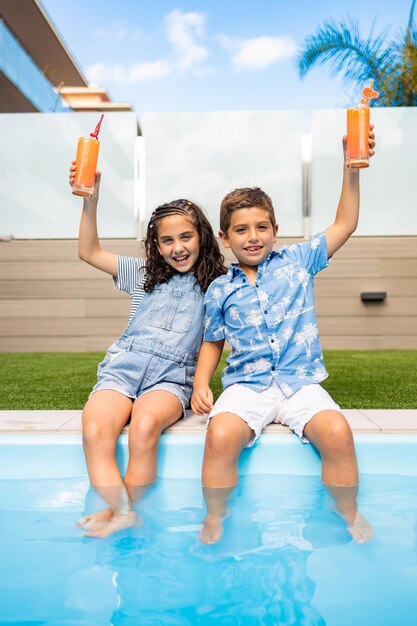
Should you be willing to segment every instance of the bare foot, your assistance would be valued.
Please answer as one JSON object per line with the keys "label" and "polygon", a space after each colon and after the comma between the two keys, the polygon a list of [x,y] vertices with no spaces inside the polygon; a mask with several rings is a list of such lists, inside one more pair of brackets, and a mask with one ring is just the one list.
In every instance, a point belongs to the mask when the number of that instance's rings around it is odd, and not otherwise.
{"label": "bare foot", "polygon": [[348,530],[351,535],[356,542],[360,543],[364,543],[370,540],[375,534],[374,530],[369,522],[358,512],[355,517],[352,524],[348,525]]}
{"label": "bare foot", "polygon": [[88,532],[84,533],[86,536],[98,538],[105,538],[118,531],[128,528],[140,526],[144,521],[133,511],[131,510],[124,514],[114,514],[107,523],[103,522],[101,526]]}
{"label": "bare foot", "polygon": [[223,519],[220,517],[212,515],[207,515],[204,521],[201,529],[199,535],[200,539],[203,544],[216,544],[219,540],[223,534]]}
{"label": "bare foot", "polygon": [[109,522],[113,516],[113,511],[110,509],[105,509],[105,510],[90,514],[86,516],[82,517],[77,520],[76,525],[80,528],[84,530],[96,530],[101,528]]}
{"label": "bare foot", "polygon": [[374,534],[374,530],[370,524],[357,509],[357,503],[358,485],[350,486],[327,485],[327,489],[333,498],[335,503],[335,512],[346,522],[348,531],[356,542],[360,543],[364,543],[370,540]]}

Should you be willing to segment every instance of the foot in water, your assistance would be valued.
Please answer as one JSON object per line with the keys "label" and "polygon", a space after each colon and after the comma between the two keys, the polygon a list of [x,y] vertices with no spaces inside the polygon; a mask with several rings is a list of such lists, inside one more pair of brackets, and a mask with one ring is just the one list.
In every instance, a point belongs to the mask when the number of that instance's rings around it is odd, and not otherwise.
{"label": "foot in water", "polygon": [[364,543],[370,540],[374,535],[374,531],[371,525],[362,514],[358,511],[357,502],[358,486],[336,486],[328,485],[327,488],[335,503],[334,508],[335,512],[345,521],[348,531],[356,542],[360,543]]}
{"label": "foot in water", "polygon": [[348,531],[357,543],[364,543],[368,541],[373,537],[375,533],[373,528],[369,522],[358,512],[355,517],[352,523],[348,527]]}
{"label": "foot in water", "polygon": [[143,522],[143,521],[134,511],[130,510],[126,513],[122,514],[119,513],[115,514],[109,509],[83,517],[79,519],[77,525],[83,530],[88,532],[82,533],[86,536],[100,538],[105,538],[118,531],[128,528],[140,526]]}
{"label": "foot in water", "polygon": [[76,525],[80,528],[84,530],[97,530],[107,524],[113,516],[113,511],[110,509],[105,509],[105,510],[90,514],[86,516],[82,517],[77,520]]}
{"label": "foot in water", "polygon": [[223,518],[212,515],[207,515],[204,521],[201,529],[199,535],[200,541],[204,544],[216,544],[219,540],[223,534]]}
{"label": "foot in water", "polygon": [[199,536],[200,541],[204,544],[211,545],[215,544],[219,541],[223,534],[224,530],[224,523],[226,519],[231,515],[229,510],[224,516],[222,516],[211,514],[207,514],[200,531]]}

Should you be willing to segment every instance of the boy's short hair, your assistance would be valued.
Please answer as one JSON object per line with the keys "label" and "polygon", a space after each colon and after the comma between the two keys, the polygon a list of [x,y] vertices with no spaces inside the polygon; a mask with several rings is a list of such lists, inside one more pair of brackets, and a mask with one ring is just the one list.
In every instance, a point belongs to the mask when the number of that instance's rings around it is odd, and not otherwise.
{"label": "boy's short hair", "polygon": [[264,209],[267,212],[273,227],[276,227],[276,219],[273,206],[271,199],[263,190],[258,187],[236,189],[225,196],[222,201],[220,211],[220,228],[222,232],[226,234],[230,226],[231,218],[232,213],[239,209],[256,207]]}

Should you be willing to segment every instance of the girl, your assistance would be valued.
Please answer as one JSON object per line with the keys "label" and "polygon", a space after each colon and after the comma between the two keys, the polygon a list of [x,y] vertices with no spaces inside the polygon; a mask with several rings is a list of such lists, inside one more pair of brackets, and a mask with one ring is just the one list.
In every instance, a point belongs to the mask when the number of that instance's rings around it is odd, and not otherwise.
{"label": "girl", "polygon": [[[109,505],[109,509],[81,518],[77,523],[89,536],[104,537],[115,531],[139,523],[132,507],[150,484],[156,480],[158,443],[161,432],[182,417],[191,397],[194,372],[202,338],[203,316],[203,296],[211,281],[225,272],[223,259],[209,222],[199,207],[187,200],[177,200],[157,207],[149,221],[145,242],[146,259],[119,256],[102,249],[98,239],[96,215],[101,175],[97,171],[94,194],[84,200],[79,236],[79,258],[113,276],[116,288],[127,291],[132,297],[129,322],[121,337],[109,348],[98,368],[98,380],[83,410],[83,445],[91,484]],[[129,462],[123,482],[116,461],[116,446],[119,435],[129,419]],[[73,186],[76,168],[73,161],[69,178]]]}

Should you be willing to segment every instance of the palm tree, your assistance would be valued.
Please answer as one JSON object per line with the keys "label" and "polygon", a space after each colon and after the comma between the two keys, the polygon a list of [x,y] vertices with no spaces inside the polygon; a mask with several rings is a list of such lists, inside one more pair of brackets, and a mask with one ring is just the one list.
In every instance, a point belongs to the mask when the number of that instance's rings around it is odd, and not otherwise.
{"label": "palm tree", "polygon": [[262,340],[262,334],[259,328],[262,323],[263,319],[261,311],[257,309],[253,309],[248,311],[245,317],[245,322],[250,325],[255,327],[256,329],[259,340]]}
{"label": "palm tree", "polygon": [[375,79],[375,87],[380,93],[379,99],[373,102],[381,106],[417,106],[417,31],[414,19],[414,11],[416,0],[412,0],[407,29],[399,34],[396,39],[386,42],[388,28],[374,38],[372,29],[367,39],[361,38],[358,23],[349,19],[344,22],[325,21],[319,28],[317,33],[307,38],[297,60],[300,75],[302,79],[312,67],[329,63],[333,65],[332,75],[343,72],[346,83],[352,82],[362,87],[371,79]]}

